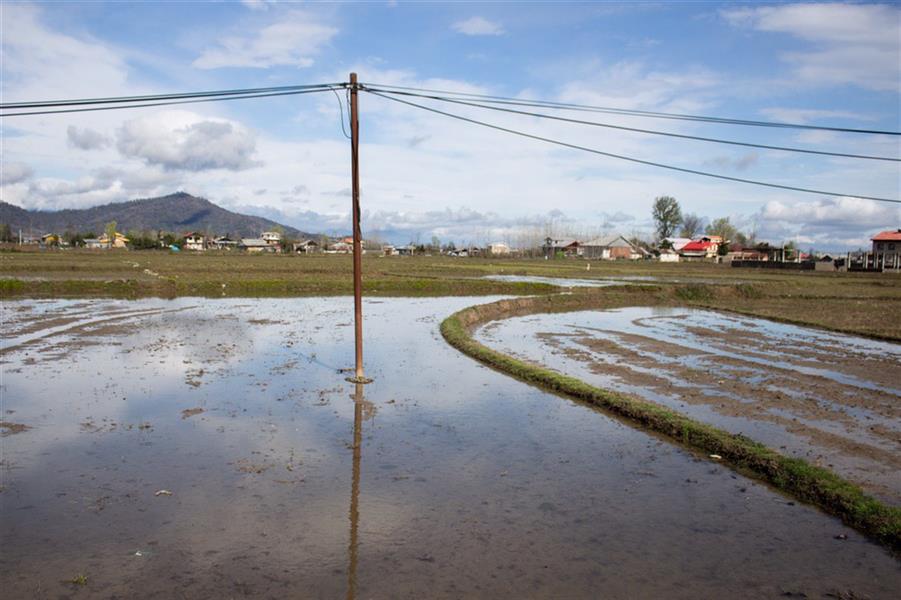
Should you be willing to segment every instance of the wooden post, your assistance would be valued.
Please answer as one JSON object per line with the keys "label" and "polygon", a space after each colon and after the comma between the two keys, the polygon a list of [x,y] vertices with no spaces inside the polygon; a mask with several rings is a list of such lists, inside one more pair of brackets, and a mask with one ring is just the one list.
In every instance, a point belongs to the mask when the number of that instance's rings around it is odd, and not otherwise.
{"label": "wooden post", "polygon": [[356,73],[351,73],[349,78],[350,102],[352,173],[353,269],[354,287],[355,343],[355,374],[351,381],[358,383],[366,383],[370,381],[365,377],[363,368],[362,299],[362,250],[360,216],[359,155],[358,86]]}

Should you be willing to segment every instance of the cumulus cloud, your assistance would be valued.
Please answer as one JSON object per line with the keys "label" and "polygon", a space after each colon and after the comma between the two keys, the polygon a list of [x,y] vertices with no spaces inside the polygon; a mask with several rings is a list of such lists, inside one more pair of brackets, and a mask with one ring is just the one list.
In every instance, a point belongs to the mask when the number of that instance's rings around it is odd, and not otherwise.
{"label": "cumulus cloud", "polygon": [[781,58],[794,66],[797,77],[806,82],[820,85],[853,84],[869,89],[898,91],[901,87],[901,63],[898,59],[901,48],[898,32],[901,10],[895,6],[827,3],[823,4],[797,4],[721,10],[722,16],[732,25],[752,28],[760,31],[787,34],[810,43],[813,48],[785,53]]}
{"label": "cumulus cloud", "polygon": [[101,149],[110,145],[111,141],[108,137],[97,131],[89,128],[79,130],[76,126],[70,125],[67,129],[68,146],[84,150],[90,150]]}
{"label": "cumulus cloud", "polygon": [[338,33],[337,29],[317,22],[308,12],[293,11],[280,17],[277,21],[253,33],[245,35],[231,35],[220,38],[216,46],[205,50],[193,63],[195,67],[205,69],[233,67],[266,68],[283,65],[301,68],[311,66],[314,62],[312,57]]}
{"label": "cumulus cloud", "polygon": [[24,163],[18,162],[10,162],[2,161],[0,164],[0,185],[10,185],[22,182],[28,180],[33,174],[32,168]]}
{"label": "cumulus cloud", "polygon": [[852,197],[840,197],[804,202],[787,203],[780,201],[770,201],[760,210],[757,220],[760,238],[778,241],[796,240],[803,244],[809,244],[825,248],[849,248],[869,245],[869,236],[880,230],[897,227],[901,220],[901,207]]}
{"label": "cumulus cloud", "polygon": [[215,169],[240,170],[259,165],[251,159],[256,149],[256,137],[253,132],[235,122],[222,119],[205,119],[193,113],[173,111],[126,121],[117,132],[117,147],[121,154],[127,157],[143,159],[147,165],[157,165],[169,170],[200,171]]}
{"label": "cumulus cloud", "polygon": [[500,24],[489,20],[479,16],[475,16],[468,19],[456,22],[452,25],[452,29],[465,35],[476,36],[491,35],[495,36],[502,35],[506,32]]}

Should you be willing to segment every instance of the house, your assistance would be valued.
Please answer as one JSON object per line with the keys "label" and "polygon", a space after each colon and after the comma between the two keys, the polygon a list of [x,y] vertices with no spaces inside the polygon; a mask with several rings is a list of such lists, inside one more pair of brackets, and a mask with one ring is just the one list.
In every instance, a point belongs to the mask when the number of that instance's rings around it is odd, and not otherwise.
{"label": "house", "polygon": [[399,256],[412,256],[415,252],[416,247],[412,244],[408,244],[410,245],[395,247],[395,253]]}
{"label": "house", "polygon": [[60,243],[60,238],[57,234],[49,233],[41,236],[41,244],[45,246],[58,246]]}
{"label": "house", "polygon": [[671,237],[669,238],[665,238],[661,241],[668,244],[674,251],[679,252],[686,245],[692,242],[691,238]]}
{"label": "house", "polygon": [[718,236],[705,236],[696,241],[692,241],[684,245],[679,252],[682,257],[686,259],[708,259],[716,257],[720,246],[722,242],[722,238]]}
{"label": "house", "polygon": [[389,244],[387,245],[383,245],[381,249],[382,249],[382,252],[383,256],[391,256],[396,254],[396,250],[395,246]]}
{"label": "house", "polygon": [[871,238],[873,255],[877,257],[877,261],[884,261],[884,265],[895,265],[897,261],[901,260],[901,233],[901,229],[882,231]]}
{"label": "house", "polygon": [[281,245],[282,237],[281,233],[273,231],[269,231],[261,233],[261,239],[270,245],[277,246]]}
{"label": "house", "polygon": [[636,246],[620,235],[611,235],[593,239],[580,244],[581,255],[586,258],[591,259],[615,260],[618,259],[642,259],[647,252]]}
{"label": "house", "polygon": [[747,247],[735,244],[730,246],[730,251],[726,254],[724,259],[726,262],[730,262],[734,260],[739,261],[765,261],[769,260],[769,253],[764,249],[753,247]]}
{"label": "house", "polygon": [[306,239],[299,242],[293,244],[293,250],[295,253],[310,254],[314,253],[319,252],[320,248],[319,244],[313,240]]}
{"label": "house", "polygon": [[353,246],[352,242],[348,243],[342,240],[333,243],[329,245],[327,252],[331,253],[344,254],[352,254],[353,250]]}
{"label": "house", "polygon": [[269,243],[265,240],[261,238],[243,238],[238,245],[239,248],[251,253],[275,252],[277,247]]}
{"label": "house", "polygon": [[202,251],[206,249],[206,239],[203,234],[196,232],[189,232],[184,234],[184,249],[196,251]]}
{"label": "house", "polygon": [[213,239],[212,246],[219,250],[230,250],[234,249],[238,247],[239,241],[235,239],[232,239],[230,236],[227,235],[223,236],[219,236]]}
{"label": "house", "polygon": [[496,242],[488,245],[488,253],[495,256],[505,255],[509,255],[511,251],[508,245],[500,242]]}
{"label": "house", "polygon": [[127,237],[117,231],[111,243],[109,236],[105,233],[97,239],[103,248],[126,248],[129,241],[130,241]]}
{"label": "house", "polygon": [[552,255],[556,256],[557,254],[561,253],[565,256],[580,256],[582,253],[579,241],[574,239],[555,239],[547,238],[545,247],[550,249]]}
{"label": "house", "polygon": [[84,247],[88,249],[97,249],[106,248],[106,245],[102,244],[100,240],[96,238],[86,238],[82,241],[84,242]]}

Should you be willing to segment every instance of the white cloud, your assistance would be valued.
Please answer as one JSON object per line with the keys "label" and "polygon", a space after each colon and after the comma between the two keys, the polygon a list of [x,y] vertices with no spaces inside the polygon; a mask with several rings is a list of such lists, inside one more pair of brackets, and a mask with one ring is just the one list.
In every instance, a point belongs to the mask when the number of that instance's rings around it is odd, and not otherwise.
{"label": "white cloud", "polygon": [[48,30],[41,22],[42,11],[35,5],[10,3],[3,3],[3,10],[1,67],[3,75],[4,102],[80,97],[93,97],[105,95],[117,95],[127,88],[136,93],[142,91],[127,85],[127,71],[125,63],[117,53],[88,37],[77,38]]}
{"label": "white cloud", "polygon": [[95,130],[88,128],[80,129],[73,125],[67,127],[67,137],[69,146],[84,150],[89,150],[100,149],[108,146],[111,142],[110,138]]}
{"label": "white cloud", "polygon": [[770,201],[758,212],[759,237],[776,241],[796,240],[805,245],[809,244],[823,248],[848,248],[869,245],[868,236],[880,230],[897,227],[901,220],[901,207],[852,197],[840,197],[813,201],[788,203],[780,201]]}
{"label": "white cloud", "polygon": [[898,91],[901,87],[901,37],[899,33],[901,10],[894,6],[827,3],[823,4],[798,4],[721,10],[722,15],[731,25],[749,27],[762,31],[788,34],[814,45],[810,50],[786,52],[782,58],[794,66],[796,76],[804,82],[820,85],[854,84],[868,89]]}
{"label": "white cloud", "polygon": [[270,2],[266,0],[241,0],[242,4],[249,9],[254,11],[267,10],[269,7]]}
{"label": "white cloud", "polygon": [[10,185],[22,182],[27,180],[33,175],[33,171],[31,167],[21,162],[14,162],[0,161],[0,185]]}
{"label": "white cloud", "polygon": [[206,119],[196,114],[184,111],[170,111],[126,121],[117,132],[117,148],[124,156],[142,159],[149,165],[158,165],[168,170],[202,171],[213,169],[241,170],[258,165],[251,157],[256,150],[256,137],[254,133],[236,122],[220,119]]}
{"label": "white cloud", "polygon": [[502,26],[498,23],[491,21],[479,16],[475,16],[465,20],[456,22],[451,27],[459,33],[472,36],[491,35],[496,36],[503,35],[505,31]]}
{"label": "white cloud", "polygon": [[335,28],[319,23],[308,13],[300,11],[293,11],[278,18],[277,22],[269,25],[252,34],[239,34],[226,36],[220,39],[216,47],[206,49],[193,63],[193,66],[204,69],[213,69],[227,67],[267,68],[284,65],[301,68],[311,66],[314,62],[312,57],[318,54],[322,46],[328,43],[339,31]]}

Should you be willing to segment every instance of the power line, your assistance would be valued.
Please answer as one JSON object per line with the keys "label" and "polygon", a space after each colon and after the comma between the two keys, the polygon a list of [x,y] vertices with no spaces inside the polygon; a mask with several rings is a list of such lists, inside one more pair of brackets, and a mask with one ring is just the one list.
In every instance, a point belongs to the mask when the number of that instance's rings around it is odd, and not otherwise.
{"label": "power line", "polygon": [[233,95],[222,97],[206,97],[198,99],[163,102],[154,102],[139,104],[128,104],[109,106],[101,106],[82,108],[5,113],[0,113],[0,118],[7,117],[86,112],[114,110],[187,104],[223,101],[269,97],[298,95],[328,91],[335,88],[324,87],[319,89],[242,95]]}
{"label": "power line", "polygon": [[724,144],[773,150],[829,156],[873,160],[901,162],[901,158],[833,152],[799,148],[778,146],[712,138],[622,126],[594,121],[588,121],[533,112],[487,105],[439,96],[420,94],[409,92],[392,91],[375,88],[364,88],[391,94],[417,97],[497,111],[549,119],[565,122],[661,136]]}
{"label": "power line", "polygon": [[901,136],[901,132],[895,131],[861,129],[753,120],[639,110],[539,100],[532,100],[483,94],[438,90],[423,88],[377,84],[362,84],[380,88],[385,88],[480,99],[482,102],[511,105],[614,114],[630,116],[666,119],[696,121],[718,124],[740,125],[747,126],[829,131],[847,133]]}
{"label": "power line", "polygon": [[344,109],[340,97],[337,92],[333,87],[332,89],[338,102],[339,106],[339,116],[341,124],[342,131],[344,135],[347,139],[351,139],[351,137],[347,132],[345,127],[344,116]]}
{"label": "power line", "polygon": [[298,91],[337,87],[345,87],[346,83],[324,83],[322,84],[313,84],[256,88],[235,89],[150,95],[72,99],[4,103],[0,103],[0,109],[16,109],[60,107],[65,106],[159,101],[219,96],[227,96]]}
{"label": "power line", "polygon": [[900,199],[885,198],[825,191],[746,179],[669,165],[603,151],[511,129],[440,110],[367,89],[369,93],[395,102],[404,104],[462,121],[483,126],[515,135],[549,143],[560,146],[645,165],[686,173],[731,181],[779,189],[839,197],[844,196],[893,203],[901,203]]}

